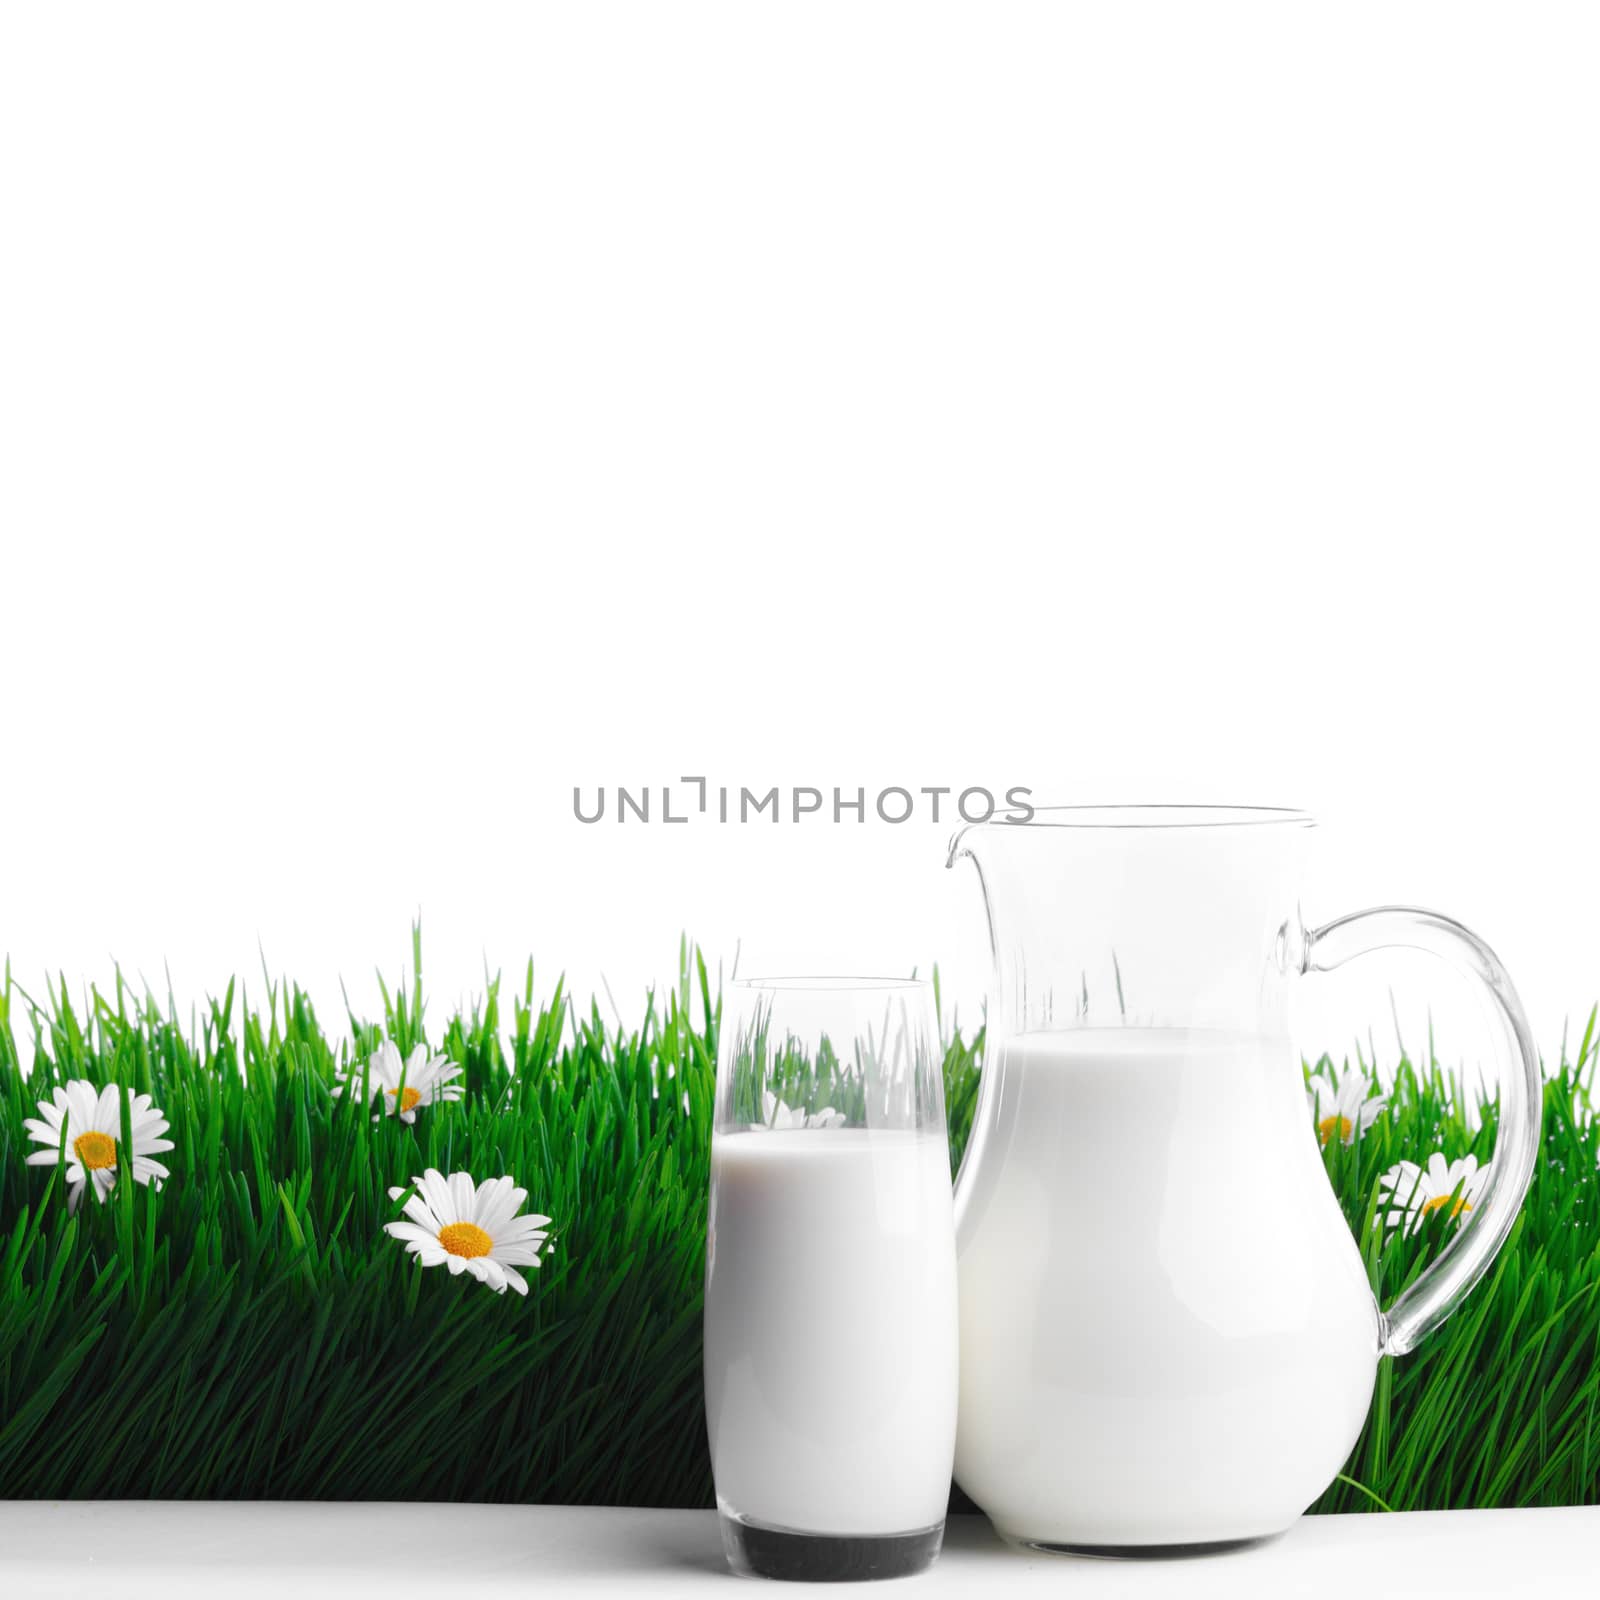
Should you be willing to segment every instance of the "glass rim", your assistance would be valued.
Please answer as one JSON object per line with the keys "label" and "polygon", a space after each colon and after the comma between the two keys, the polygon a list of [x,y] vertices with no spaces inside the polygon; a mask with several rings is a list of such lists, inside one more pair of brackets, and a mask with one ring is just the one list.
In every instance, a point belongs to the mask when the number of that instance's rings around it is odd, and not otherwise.
{"label": "glass rim", "polygon": [[1222,804],[1137,804],[1036,806],[1029,818],[996,817],[971,826],[1015,830],[1032,828],[1179,829],[1226,827],[1316,827],[1316,817],[1301,809],[1288,807]]}
{"label": "glass rim", "polygon": [[931,980],[919,978],[899,978],[865,975],[780,975],[731,979],[731,986],[735,988],[779,992],[820,992],[865,993],[903,989],[930,989]]}

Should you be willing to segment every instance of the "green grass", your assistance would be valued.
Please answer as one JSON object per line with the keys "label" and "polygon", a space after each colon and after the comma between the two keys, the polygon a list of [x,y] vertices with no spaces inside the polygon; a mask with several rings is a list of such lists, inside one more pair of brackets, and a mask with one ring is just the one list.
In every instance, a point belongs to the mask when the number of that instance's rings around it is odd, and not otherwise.
{"label": "green grass", "polygon": [[[560,990],[537,997],[531,971],[514,994],[495,981],[466,1015],[425,1015],[418,940],[411,975],[384,995],[381,1018],[348,1017],[360,1059],[387,1033],[405,1051],[421,1037],[465,1067],[466,1098],[422,1111],[412,1127],[329,1093],[348,1048],[335,1045],[296,986],[265,983],[254,1007],[237,986],[190,1020],[122,983],[75,1006],[64,986],[33,1001],[7,976],[0,998],[0,1496],[462,1499],[686,1505],[710,1503],[698,1364],[707,1162],[720,1001],[698,956],[685,948],[677,988],[651,998],[637,1030],[608,1026],[595,1005],[580,1013]],[[1316,1510],[1579,1503],[1600,1500],[1600,1269],[1595,1127],[1579,1084],[1595,1060],[1594,1023],[1546,1088],[1545,1156],[1524,1217],[1484,1286],[1417,1354],[1382,1366],[1371,1418],[1349,1464]],[[417,1266],[381,1228],[398,1214],[386,1191],[429,1166],[513,1177],[554,1221],[555,1246],[524,1299]],[[27,1166],[24,1122],[53,1083],[78,1076],[150,1093],[172,1121],[171,1179],[160,1192],[127,1184],[69,1218],[58,1173]],[[1385,1300],[1438,1248],[1446,1223],[1384,1245],[1370,1218],[1376,1174],[1403,1156],[1489,1154],[1493,1122],[1470,1127],[1446,1072],[1402,1062],[1393,1110],[1359,1143],[1326,1152],[1329,1174]],[[975,1104],[981,1041],[951,1037],[945,1062],[953,1160],[959,1157]],[[17,1034],[32,1035],[35,1077],[23,1080]]]}
{"label": "green grass", "polygon": [[[1544,1088],[1542,1157],[1515,1229],[1484,1279],[1452,1317],[1407,1357],[1381,1362],[1371,1413],[1344,1474],[1320,1499],[1314,1510],[1429,1509],[1589,1504],[1600,1501],[1600,1192],[1596,1168],[1600,1139],[1589,1091],[1598,1049],[1593,1011],[1574,1058],[1565,1044]],[[1456,1078],[1431,1060],[1423,1066],[1402,1058],[1395,1075],[1390,1112],[1348,1148],[1336,1143],[1323,1152],[1330,1179],[1365,1256],[1374,1290],[1386,1306],[1440,1249],[1452,1225],[1442,1214],[1414,1237],[1386,1236],[1373,1215],[1377,1175],[1402,1158],[1423,1162],[1432,1150],[1491,1159],[1496,1118],[1491,1104],[1469,1119]],[[1370,1073],[1370,1064],[1358,1060],[1350,1070]]]}

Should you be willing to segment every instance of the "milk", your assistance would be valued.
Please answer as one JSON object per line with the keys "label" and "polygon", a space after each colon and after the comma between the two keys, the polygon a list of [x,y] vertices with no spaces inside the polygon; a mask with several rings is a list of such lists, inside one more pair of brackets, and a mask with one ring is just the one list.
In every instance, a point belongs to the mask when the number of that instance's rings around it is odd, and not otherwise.
{"label": "milk", "polygon": [[714,1135],[704,1330],[707,1423],[719,1501],[725,1513],[773,1527],[814,1533],[881,1536],[937,1527],[944,1517],[950,1482],[957,1386],[956,1291],[950,1175],[945,1140],[935,1135],[855,1129],[756,1130]]}
{"label": "milk", "polygon": [[1370,1399],[1378,1346],[1378,1319],[1361,1260],[1321,1167],[1295,1053],[1287,1038],[1125,1027],[1020,1035],[1008,1043],[998,1100],[963,1168],[957,1207],[962,1363],[956,1479],[1013,1540],[1089,1546],[1172,1544],[1258,1536],[1285,1528],[1335,1475],[1357,1436]]}

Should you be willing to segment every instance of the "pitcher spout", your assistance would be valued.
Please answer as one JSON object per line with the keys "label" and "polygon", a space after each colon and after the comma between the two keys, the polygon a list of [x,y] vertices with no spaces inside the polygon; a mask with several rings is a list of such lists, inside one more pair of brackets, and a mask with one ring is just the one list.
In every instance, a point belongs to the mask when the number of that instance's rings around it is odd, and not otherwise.
{"label": "pitcher spout", "polygon": [[948,847],[946,863],[947,869],[954,867],[959,860],[972,854],[972,847],[967,841],[976,824],[967,824],[952,835]]}

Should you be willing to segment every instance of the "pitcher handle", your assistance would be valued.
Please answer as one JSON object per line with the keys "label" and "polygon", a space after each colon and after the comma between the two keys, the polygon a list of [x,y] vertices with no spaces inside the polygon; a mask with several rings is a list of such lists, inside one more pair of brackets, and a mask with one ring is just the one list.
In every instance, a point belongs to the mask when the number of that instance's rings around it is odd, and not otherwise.
{"label": "pitcher handle", "polygon": [[1487,945],[1462,924],[1420,907],[1382,907],[1349,914],[1307,934],[1303,971],[1329,971],[1360,955],[1396,947],[1425,951],[1479,982],[1493,1000],[1494,1048],[1500,1083],[1499,1121],[1490,1177],[1479,1204],[1473,1208],[1448,1246],[1382,1317],[1382,1353],[1403,1356],[1452,1313],[1483,1275],[1509,1234],[1530,1183],[1541,1137],[1543,1101],[1542,1071],[1527,1020],[1507,972]]}

